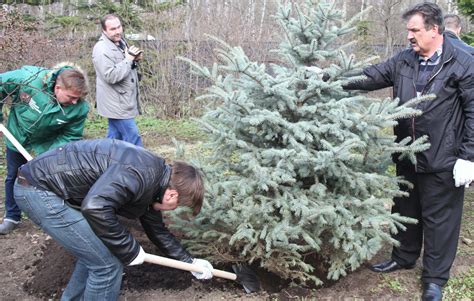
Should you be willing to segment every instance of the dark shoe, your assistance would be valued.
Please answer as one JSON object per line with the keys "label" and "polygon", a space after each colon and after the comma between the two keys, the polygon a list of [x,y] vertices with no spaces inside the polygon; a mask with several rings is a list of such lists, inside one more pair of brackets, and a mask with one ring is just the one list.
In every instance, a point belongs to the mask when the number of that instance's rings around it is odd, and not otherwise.
{"label": "dark shoe", "polygon": [[384,272],[384,273],[388,272],[392,272],[401,269],[411,269],[415,267],[415,264],[407,266],[403,266],[398,264],[395,260],[390,260],[388,261],[377,264],[371,266],[370,269],[375,272]]}
{"label": "dark shoe", "polygon": [[423,288],[422,301],[441,301],[442,299],[442,287],[434,283],[424,283]]}
{"label": "dark shoe", "polygon": [[0,224],[0,235],[3,235],[11,233],[15,228],[17,228],[20,223],[21,222],[15,222],[11,220],[7,219],[4,219],[2,224]]}

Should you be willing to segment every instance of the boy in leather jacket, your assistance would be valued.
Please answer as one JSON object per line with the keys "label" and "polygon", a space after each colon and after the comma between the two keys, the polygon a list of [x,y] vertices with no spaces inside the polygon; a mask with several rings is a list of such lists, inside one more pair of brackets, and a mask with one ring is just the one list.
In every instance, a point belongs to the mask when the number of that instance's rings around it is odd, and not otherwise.
{"label": "boy in leather jacket", "polygon": [[176,209],[178,205],[191,207],[194,215],[200,212],[204,195],[204,186],[201,172],[193,166],[179,160],[167,165],[165,160],[142,148],[123,141],[111,139],[99,139],[74,142],[47,152],[20,167],[14,189],[15,197],[18,205],[28,216],[34,222],[77,258],[75,270],[60,300],[118,300],[123,270],[123,265],[136,265],[144,262],[145,252],[138,242],[119,221],[118,216],[134,219],[139,219],[149,239],[168,257],[201,266],[206,272],[192,274],[199,279],[211,279],[213,267],[208,261],[194,258],[184,248],[163,223],[161,211]]}

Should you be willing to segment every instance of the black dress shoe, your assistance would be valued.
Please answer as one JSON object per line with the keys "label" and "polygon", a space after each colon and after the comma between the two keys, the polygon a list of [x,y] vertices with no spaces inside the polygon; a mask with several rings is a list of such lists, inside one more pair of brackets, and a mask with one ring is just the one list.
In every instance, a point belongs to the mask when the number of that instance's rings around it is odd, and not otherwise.
{"label": "black dress shoe", "polygon": [[423,288],[422,301],[441,301],[442,299],[442,287],[434,283],[424,283]]}
{"label": "black dress shoe", "polygon": [[391,260],[377,264],[371,266],[370,269],[375,272],[392,272],[401,269],[411,269],[415,267],[415,264],[406,266],[403,266],[399,264],[395,261],[394,260]]}

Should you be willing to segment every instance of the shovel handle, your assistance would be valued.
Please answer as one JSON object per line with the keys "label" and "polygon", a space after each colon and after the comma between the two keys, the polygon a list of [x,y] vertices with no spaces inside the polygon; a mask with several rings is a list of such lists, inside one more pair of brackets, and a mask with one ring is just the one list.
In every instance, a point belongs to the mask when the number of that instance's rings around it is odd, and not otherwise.
{"label": "shovel handle", "polygon": [[[156,255],[153,255],[146,252],[144,261],[150,263],[156,264],[168,267],[174,268],[191,272],[203,272],[202,268],[197,265],[176,260]],[[216,269],[213,269],[213,276],[231,280],[237,280],[237,275],[233,273],[228,272]]]}
{"label": "shovel handle", "polygon": [[18,141],[5,126],[1,123],[0,124],[0,130],[15,147],[24,157],[27,161],[29,161],[33,159],[33,158],[27,151]]}

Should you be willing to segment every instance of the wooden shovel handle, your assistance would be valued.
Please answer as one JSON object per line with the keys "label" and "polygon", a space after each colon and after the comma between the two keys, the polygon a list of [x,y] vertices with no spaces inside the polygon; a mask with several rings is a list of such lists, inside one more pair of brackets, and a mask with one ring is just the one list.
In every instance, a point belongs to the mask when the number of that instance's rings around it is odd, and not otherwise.
{"label": "wooden shovel handle", "polygon": [[[152,254],[146,253],[145,256],[145,262],[156,264],[169,267],[187,271],[192,272],[202,272],[202,268],[197,265],[184,262]],[[213,276],[231,280],[237,280],[237,275],[233,273],[228,272],[216,269],[213,269]]]}
{"label": "wooden shovel handle", "polygon": [[15,147],[24,157],[27,161],[29,161],[33,159],[33,158],[11,133],[1,122],[0,124],[0,130]]}

